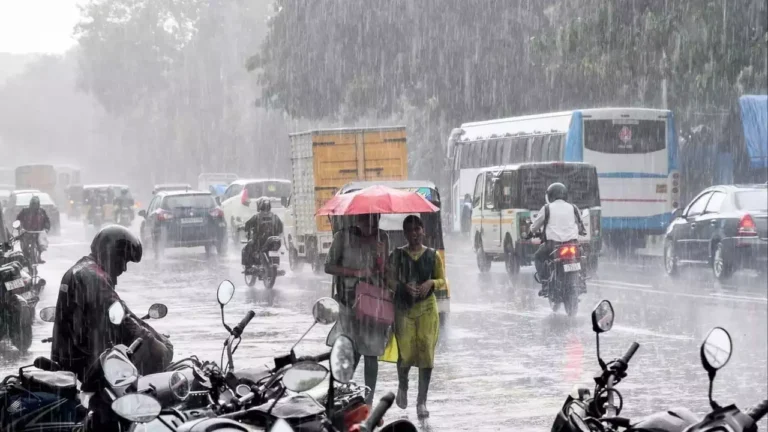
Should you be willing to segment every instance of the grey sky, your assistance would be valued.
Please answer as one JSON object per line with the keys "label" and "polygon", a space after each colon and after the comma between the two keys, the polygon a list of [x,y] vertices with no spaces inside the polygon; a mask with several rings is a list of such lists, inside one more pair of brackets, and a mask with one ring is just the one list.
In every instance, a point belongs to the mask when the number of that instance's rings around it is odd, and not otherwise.
{"label": "grey sky", "polygon": [[76,43],[72,36],[73,26],[77,23],[79,15],[77,5],[85,0],[0,0],[0,52],[21,53],[35,52],[48,53],[61,53],[65,51]]}

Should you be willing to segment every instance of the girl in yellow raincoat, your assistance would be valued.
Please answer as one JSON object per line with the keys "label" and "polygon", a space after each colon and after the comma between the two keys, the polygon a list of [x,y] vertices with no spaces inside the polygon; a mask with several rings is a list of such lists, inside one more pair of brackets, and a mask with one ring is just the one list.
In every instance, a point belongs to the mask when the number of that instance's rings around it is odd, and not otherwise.
{"label": "girl in yellow raincoat", "polygon": [[[424,228],[422,220],[417,215],[410,215],[403,221],[403,228],[408,244],[393,251],[389,259],[389,283],[395,291],[395,320],[394,331],[397,351],[398,389],[396,404],[404,410],[407,406],[407,398],[409,371],[412,366],[419,368],[419,380],[417,402],[417,415],[421,418],[429,417],[429,413],[426,407],[427,394],[434,364],[434,357],[439,331],[439,320],[437,303],[434,292],[445,285],[442,261],[437,251],[423,246]],[[394,350],[390,345],[381,360],[389,361]]]}

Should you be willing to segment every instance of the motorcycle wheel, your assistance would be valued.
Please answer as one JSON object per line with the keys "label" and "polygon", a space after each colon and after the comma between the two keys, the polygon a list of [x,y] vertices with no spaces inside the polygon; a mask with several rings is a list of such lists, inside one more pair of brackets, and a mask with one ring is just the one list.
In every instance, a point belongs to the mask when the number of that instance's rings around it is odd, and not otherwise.
{"label": "motorcycle wheel", "polygon": [[561,303],[558,301],[553,300],[551,297],[548,297],[548,298],[550,305],[551,308],[553,312],[558,312],[560,308]]}
{"label": "motorcycle wheel", "polygon": [[578,293],[576,287],[572,285],[572,287],[566,295],[564,299],[564,306],[566,314],[570,317],[575,317],[578,311],[579,299]]}
{"label": "motorcycle wheel", "polygon": [[254,286],[257,280],[257,275],[252,273],[250,274],[245,272],[244,276],[246,285],[250,287]]}
{"label": "motorcycle wheel", "polygon": [[277,275],[277,269],[271,265],[267,267],[263,281],[265,288],[269,290],[273,288],[276,281]]}
{"label": "motorcycle wheel", "polygon": [[10,336],[11,343],[21,352],[26,353],[31,345],[32,341],[32,323],[30,322],[28,323],[24,323],[15,331],[11,331]]}

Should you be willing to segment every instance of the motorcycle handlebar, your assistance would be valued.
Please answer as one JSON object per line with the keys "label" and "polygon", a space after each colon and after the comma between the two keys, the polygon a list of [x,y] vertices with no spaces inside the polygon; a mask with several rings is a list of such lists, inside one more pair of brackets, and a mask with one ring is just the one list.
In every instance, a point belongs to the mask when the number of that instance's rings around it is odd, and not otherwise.
{"label": "motorcycle handlebar", "polygon": [[380,400],[369,417],[365,422],[365,430],[373,431],[376,425],[380,422],[384,415],[391,406],[395,399],[394,393],[388,391]]}
{"label": "motorcycle handlebar", "polygon": [[142,337],[138,337],[128,348],[127,353],[129,356],[133,354],[139,348],[143,341]]}
{"label": "motorcycle handlebar", "polygon": [[331,353],[329,350],[329,352],[321,354],[317,356],[303,356],[297,359],[297,362],[307,361],[318,362],[326,361],[330,360],[330,357]]}
{"label": "motorcycle handlebar", "polygon": [[760,421],[768,412],[768,399],[764,399],[760,404],[749,408],[744,412],[748,415],[756,422]]}
{"label": "motorcycle handlebar", "polygon": [[39,357],[34,360],[33,365],[37,368],[42,370],[54,372],[60,370],[60,366],[55,362],[47,358],[43,357]]}
{"label": "motorcycle handlebar", "polygon": [[632,358],[639,347],[639,345],[637,342],[633,342],[632,344],[621,360],[625,363],[623,364],[628,364],[631,359]]}
{"label": "motorcycle handlebar", "polygon": [[255,312],[251,309],[242,320],[237,325],[232,331],[233,336],[238,337],[241,335],[245,328],[249,323],[255,315]]}

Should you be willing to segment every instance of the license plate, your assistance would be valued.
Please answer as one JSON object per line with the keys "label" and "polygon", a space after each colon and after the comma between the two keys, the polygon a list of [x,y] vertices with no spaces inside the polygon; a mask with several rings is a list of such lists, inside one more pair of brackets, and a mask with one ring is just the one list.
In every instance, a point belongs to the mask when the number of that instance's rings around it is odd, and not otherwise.
{"label": "license plate", "polygon": [[568,264],[564,264],[564,270],[565,272],[569,272],[580,271],[581,269],[580,263],[572,263]]}
{"label": "license plate", "polygon": [[21,288],[24,286],[24,280],[22,279],[16,279],[16,280],[5,282],[5,286],[7,290],[12,290],[16,289]]}
{"label": "license plate", "polygon": [[269,251],[268,254],[269,257],[279,257],[279,252],[277,251]]}
{"label": "license plate", "polygon": [[181,220],[182,224],[195,224],[204,222],[202,217],[197,217],[199,218],[182,218]]}

